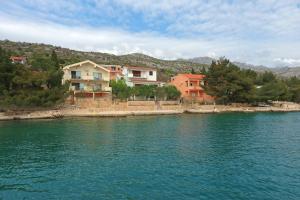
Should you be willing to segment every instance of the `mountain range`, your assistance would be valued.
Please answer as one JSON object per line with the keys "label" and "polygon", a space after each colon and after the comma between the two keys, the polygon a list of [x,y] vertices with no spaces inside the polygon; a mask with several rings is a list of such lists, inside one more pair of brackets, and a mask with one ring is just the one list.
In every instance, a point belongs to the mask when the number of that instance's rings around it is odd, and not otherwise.
{"label": "mountain range", "polygon": [[[113,64],[126,65],[143,66],[154,67],[162,71],[169,71],[174,73],[183,72],[190,72],[192,68],[198,73],[203,67],[207,68],[215,59],[210,57],[199,57],[188,59],[167,60],[159,59],[146,55],[138,53],[134,53],[125,55],[115,55],[106,53],[96,52],[90,52],[78,51],[66,48],[45,44],[33,43],[19,42],[15,42],[7,40],[0,40],[0,46],[4,49],[12,52],[17,55],[25,55],[30,62],[34,55],[39,54],[50,55],[53,50],[57,53],[58,57],[65,62],[61,64],[68,64],[81,61],[88,59],[100,64]],[[233,63],[241,68],[246,69],[251,69],[258,72],[271,71],[277,75],[284,77],[296,76],[300,77],[300,67],[286,67],[270,68],[262,65],[258,66],[240,62],[233,61]]]}
{"label": "mountain range", "polygon": [[[255,71],[258,72],[270,71],[279,76],[286,77],[290,77],[295,76],[300,77],[300,67],[281,67],[271,68],[266,66],[260,65],[254,65],[246,63],[239,62],[233,61],[232,63],[243,69],[250,69]],[[194,63],[209,64],[213,61],[216,61],[216,59],[209,57],[195,57],[197,58],[188,59],[186,60]]]}

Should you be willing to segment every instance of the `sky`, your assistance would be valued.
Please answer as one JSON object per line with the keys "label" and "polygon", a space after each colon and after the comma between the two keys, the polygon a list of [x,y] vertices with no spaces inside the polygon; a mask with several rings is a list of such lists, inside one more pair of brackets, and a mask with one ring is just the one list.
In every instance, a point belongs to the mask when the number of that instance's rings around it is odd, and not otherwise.
{"label": "sky", "polygon": [[91,51],[111,53],[118,55],[133,53],[141,53],[163,59],[170,59],[189,58],[206,56],[217,58],[225,56],[231,60],[258,65],[265,65],[270,67],[289,66],[300,66],[300,0],[0,0],[0,40],[8,39],[14,41],[45,43],[83,51]]}

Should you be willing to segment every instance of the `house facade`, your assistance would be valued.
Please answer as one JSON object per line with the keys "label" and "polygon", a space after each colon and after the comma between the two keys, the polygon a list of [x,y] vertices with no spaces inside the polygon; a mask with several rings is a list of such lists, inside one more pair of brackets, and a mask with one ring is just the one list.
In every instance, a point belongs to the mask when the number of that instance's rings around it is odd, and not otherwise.
{"label": "house facade", "polygon": [[10,59],[12,63],[17,64],[17,63],[20,64],[25,64],[26,62],[26,57],[22,56],[11,56]]}
{"label": "house facade", "polygon": [[123,67],[119,65],[101,65],[110,71],[110,80],[117,80],[121,79],[122,75],[123,77],[122,73]]}
{"label": "house facade", "polygon": [[211,96],[206,94],[202,86],[204,86],[204,80],[203,80],[205,76],[200,74],[179,74],[171,78],[171,80],[170,84],[175,86],[181,93],[181,97],[185,100],[192,101],[190,100],[201,102],[213,102],[214,100],[215,99]]}
{"label": "house facade", "polygon": [[127,85],[131,87],[135,86],[146,85],[153,85],[162,86],[163,84],[162,82],[158,81],[157,80],[157,70],[153,68],[146,67],[128,66],[124,66],[122,72],[123,77],[126,82]]}
{"label": "house facade", "polygon": [[70,91],[73,91],[75,95],[77,93],[86,94],[86,96],[97,97],[107,96],[107,95],[111,94],[111,87],[109,87],[110,75],[110,71],[104,67],[93,62],[88,60],[81,62],[70,65],[63,67],[63,71],[64,73],[62,82],[63,84],[68,81],[70,84]]}

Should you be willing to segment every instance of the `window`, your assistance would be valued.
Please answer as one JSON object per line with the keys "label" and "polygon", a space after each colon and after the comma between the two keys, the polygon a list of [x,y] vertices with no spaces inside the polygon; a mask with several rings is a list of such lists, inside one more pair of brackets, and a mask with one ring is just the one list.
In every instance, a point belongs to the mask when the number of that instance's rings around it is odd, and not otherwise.
{"label": "window", "polygon": [[84,90],[85,85],[82,83],[80,83],[79,88],[80,90]]}
{"label": "window", "polygon": [[141,71],[137,71],[133,70],[132,73],[133,73],[133,77],[141,77]]}
{"label": "window", "polygon": [[102,78],[102,74],[97,72],[93,72],[94,81],[95,80],[101,80]]}
{"label": "window", "polygon": [[81,79],[81,71],[71,71],[71,78],[74,79]]}
{"label": "window", "polygon": [[199,95],[201,97],[203,97],[204,93],[202,92],[200,92]]}
{"label": "window", "polygon": [[149,75],[152,76],[153,76],[153,71],[149,71]]}
{"label": "window", "polygon": [[83,84],[85,83],[72,83],[71,86],[72,86],[72,90],[77,90],[75,91],[80,90],[84,90],[85,85]]}
{"label": "window", "polygon": [[95,91],[101,91],[102,85],[100,84],[95,85],[93,87],[93,91],[97,92]]}
{"label": "window", "polygon": [[72,90],[80,90],[80,83],[72,83],[71,86],[72,86]]}

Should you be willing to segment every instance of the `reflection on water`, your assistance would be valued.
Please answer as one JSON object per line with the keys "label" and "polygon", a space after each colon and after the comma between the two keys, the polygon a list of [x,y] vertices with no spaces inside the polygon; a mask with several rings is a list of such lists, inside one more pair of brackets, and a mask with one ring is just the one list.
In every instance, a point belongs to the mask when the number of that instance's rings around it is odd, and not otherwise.
{"label": "reflection on water", "polygon": [[29,121],[0,122],[0,198],[7,199],[114,199],[197,199],[201,198],[210,199],[297,199],[300,195],[300,134],[299,113],[274,114],[276,113],[256,114],[243,114],[193,115],[114,118],[93,118]]}

